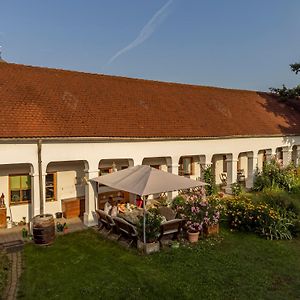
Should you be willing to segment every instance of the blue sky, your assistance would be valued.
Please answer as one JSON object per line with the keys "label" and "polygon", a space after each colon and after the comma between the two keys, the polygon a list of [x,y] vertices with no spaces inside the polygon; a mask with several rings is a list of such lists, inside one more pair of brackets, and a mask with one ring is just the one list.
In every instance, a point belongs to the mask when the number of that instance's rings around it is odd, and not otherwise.
{"label": "blue sky", "polygon": [[291,87],[300,81],[299,77],[290,72],[289,64],[300,60],[300,0],[133,0],[0,0],[0,43],[3,47],[3,58],[11,62],[32,65],[52,67],[149,79],[253,90],[268,90],[272,85],[276,87],[284,83]]}

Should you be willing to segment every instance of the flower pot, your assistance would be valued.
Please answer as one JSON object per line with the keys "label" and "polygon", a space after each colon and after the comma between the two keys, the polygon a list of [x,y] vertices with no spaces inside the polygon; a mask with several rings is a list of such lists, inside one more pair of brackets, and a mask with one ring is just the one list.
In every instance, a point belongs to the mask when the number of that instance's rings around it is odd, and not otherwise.
{"label": "flower pot", "polygon": [[204,226],[203,228],[203,232],[205,236],[210,236],[214,235],[219,234],[219,224],[220,223],[208,226]]}
{"label": "flower pot", "polygon": [[62,212],[57,212],[55,213],[56,219],[58,219],[62,218],[63,214]]}
{"label": "flower pot", "polygon": [[187,232],[188,234],[188,239],[190,243],[194,243],[198,242],[199,238],[199,236],[200,232]]}
{"label": "flower pot", "polygon": [[139,240],[137,242],[137,246],[138,250],[146,254],[150,254],[156,252],[158,252],[160,250],[160,246],[159,242],[146,243],[146,244]]}

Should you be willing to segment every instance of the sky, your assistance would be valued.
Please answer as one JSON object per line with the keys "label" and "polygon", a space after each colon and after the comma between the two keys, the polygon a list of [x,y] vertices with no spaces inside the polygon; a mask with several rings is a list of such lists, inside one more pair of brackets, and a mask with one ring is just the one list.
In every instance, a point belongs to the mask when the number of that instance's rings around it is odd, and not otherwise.
{"label": "sky", "polygon": [[299,83],[300,77],[290,71],[289,64],[300,60],[300,0],[137,0],[0,0],[0,46],[2,46],[2,58],[9,62],[28,65],[41,66],[146,79],[243,89],[266,91],[271,87],[279,87],[283,83],[290,87]]}

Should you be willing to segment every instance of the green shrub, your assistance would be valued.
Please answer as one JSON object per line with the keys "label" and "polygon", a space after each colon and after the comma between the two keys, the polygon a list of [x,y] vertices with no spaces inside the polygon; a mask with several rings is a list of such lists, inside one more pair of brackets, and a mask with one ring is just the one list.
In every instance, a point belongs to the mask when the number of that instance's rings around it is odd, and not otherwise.
{"label": "green shrub", "polygon": [[257,175],[254,184],[254,190],[258,191],[262,191],[266,188],[277,189],[282,189],[287,191],[291,191],[297,187],[300,187],[299,182],[299,178],[297,178],[296,172],[295,168],[291,165],[287,167],[282,167],[280,163],[276,159],[272,159],[264,163],[263,169],[261,173]]}
{"label": "green shrub", "polygon": [[[158,238],[160,234],[160,227],[162,220],[162,218],[155,209],[150,209],[152,210],[147,211],[145,217],[145,224],[146,242],[149,243],[157,241]],[[140,240],[143,241],[143,236],[144,216],[140,217],[137,226],[138,235]]]}
{"label": "green shrub", "polygon": [[257,203],[264,203],[268,204],[273,207],[289,211],[291,211],[296,214],[300,216],[300,195],[294,194],[289,193],[278,188],[277,189],[265,188],[264,191],[257,194],[252,197],[253,201]]}
{"label": "green shrub", "polygon": [[231,184],[231,187],[232,193],[234,196],[238,196],[242,194],[243,190],[243,188],[241,184],[236,182],[236,183]]}
{"label": "green shrub", "polygon": [[284,239],[292,239],[292,232],[291,230],[294,225],[291,218],[288,216],[281,216],[280,218],[275,221],[270,223],[271,224],[264,224],[258,229],[260,230],[262,235],[263,235],[268,239],[272,239],[270,240],[277,239],[277,240]]}
{"label": "green shrub", "polygon": [[294,213],[278,207],[273,207],[266,203],[253,202],[249,197],[243,196],[238,197],[224,198],[224,204],[226,207],[226,213],[229,226],[234,229],[255,232],[266,237],[268,239],[292,239],[292,231],[296,218]]}
{"label": "green shrub", "polygon": [[212,166],[207,166],[204,171],[204,182],[208,184],[205,188],[206,190],[206,195],[208,196],[216,194],[217,190],[217,188],[215,182],[215,178],[212,171]]}
{"label": "green shrub", "polygon": [[184,197],[185,196],[179,195],[175,197],[172,201],[172,208],[176,209],[179,206],[183,206],[185,204],[186,200]]}

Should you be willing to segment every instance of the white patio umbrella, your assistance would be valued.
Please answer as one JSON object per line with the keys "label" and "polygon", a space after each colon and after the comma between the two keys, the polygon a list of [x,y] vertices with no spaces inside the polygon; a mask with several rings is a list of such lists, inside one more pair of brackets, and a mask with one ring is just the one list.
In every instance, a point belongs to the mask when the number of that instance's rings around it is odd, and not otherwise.
{"label": "white patio umbrella", "polygon": [[[130,167],[126,169],[103,176],[99,176],[90,180],[107,186],[108,186],[117,190],[122,190],[141,196],[141,197],[160,193],[193,188],[206,185],[204,182],[194,180],[156,169],[146,165],[137,165],[139,166]],[[146,242],[145,229],[145,198],[143,202],[144,210],[144,243]]]}

